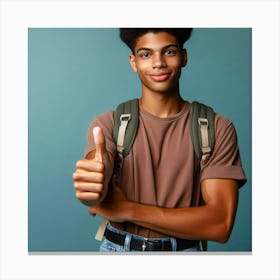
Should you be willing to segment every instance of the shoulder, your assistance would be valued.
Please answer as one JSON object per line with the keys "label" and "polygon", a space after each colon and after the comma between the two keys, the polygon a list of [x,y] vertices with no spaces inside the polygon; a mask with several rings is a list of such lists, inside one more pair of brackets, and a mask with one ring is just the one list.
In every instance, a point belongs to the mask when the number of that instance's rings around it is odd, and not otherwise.
{"label": "shoulder", "polygon": [[114,156],[115,147],[114,142],[112,137],[112,133],[114,125],[114,112],[110,110],[96,116],[91,122],[88,128],[87,133],[87,145],[85,149],[85,155],[86,155],[90,152],[95,149],[95,145],[92,132],[94,127],[99,126],[102,130],[104,134],[106,141],[106,147],[108,151],[110,151]]}
{"label": "shoulder", "polygon": [[114,118],[114,114],[116,113],[112,110],[108,110],[96,116],[95,119],[107,121],[113,120]]}
{"label": "shoulder", "polygon": [[110,110],[108,110],[103,113],[96,116],[93,119],[90,123],[88,127],[87,135],[89,139],[92,135],[92,129],[97,126],[99,126],[107,136],[111,134],[112,134],[113,129],[114,125],[114,111]]}
{"label": "shoulder", "polygon": [[235,127],[232,121],[226,117],[218,113],[215,113],[215,128],[216,138],[217,138],[227,135],[228,137],[232,137],[232,139],[233,141],[236,137],[236,132]]}
{"label": "shoulder", "polygon": [[192,121],[192,126],[196,127],[195,126],[197,123],[197,118],[200,117],[207,118],[209,122],[210,120],[209,126],[214,128],[214,133],[216,136],[216,138],[220,136],[225,133],[232,132],[230,133],[235,133],[235,129],[233,124],[231,120],[226,117],[215,110],[215,108],[210,105],[195,101],[191,103],[191,116],[190,121]]}
{"label": "shoulder", "polygon": [[222,115],[219,113],[215,112],[215,126],[217,130],[229,128],[227,127],[234,127],[233,122],[229,119],[223,115]]}
{"label": "shoulder", "polygon": [[91,125],[96,126],[105,126],[109,128],[112,128],[114,125],[114,116],[115,112],[111,110],[108,110],[103,113],[96,116],[94,118],[91,123]]}

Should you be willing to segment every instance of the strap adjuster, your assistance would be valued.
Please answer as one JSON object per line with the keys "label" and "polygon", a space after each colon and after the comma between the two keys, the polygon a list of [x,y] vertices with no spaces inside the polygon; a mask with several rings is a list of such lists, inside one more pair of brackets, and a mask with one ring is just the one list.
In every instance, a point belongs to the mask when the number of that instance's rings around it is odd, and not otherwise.
{"label": "strap adjuster", "polygon": [[201,146],[202,156],[200,164],[201,164],[201,169],[203,169],[204,165],[209,161],[211,150],[211,148],[209,144],[208,133],[208,119],[204,118],[198,118],[198,122],[200,127],[201,143]]}
{"label": "strap adjuster", "polygon": [[204,118],[198,118],[198,122],[200,126],[207,126],[208,128],[208,119]]}
{"label": "strap adjuster", "polygon": [[122,114],[120,117],[121,124],[120,125],[118,136],[117,143],[117,149],[120,154],[122,154],[123,153],[124,143],[125,134],[128,124],[131,119],[131,114]]}
{"label": "strap adjuster", "polygon": [[131,119],[131,114],[121,114],[120,119],[120,125],[118,133],[117,142],[117,148],[118,158],[116,168],[116,174],[118,178],[123,165],[123,159],[124,143],[125,135],[128,124]]}
{"label": "strap adjuster", "polygon": [[120,117],[120,121],[123,122],[129,122],[131,119],[131,114],[122,114]]}

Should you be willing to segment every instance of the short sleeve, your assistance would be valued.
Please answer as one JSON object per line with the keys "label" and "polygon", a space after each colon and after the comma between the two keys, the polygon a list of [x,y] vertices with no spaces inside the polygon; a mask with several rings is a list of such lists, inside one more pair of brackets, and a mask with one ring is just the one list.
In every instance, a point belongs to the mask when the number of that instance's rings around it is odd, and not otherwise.
{"label": "short sleeve", "polygon": [[215,139],[215,145],[210,160],[204,168],[201,175],[201,181],[207,179],[233,179],[238,181],[239,187],[243,186],[247,182],[246,177],[242,166],[237,137],[236,131],[233,123],[228,120],[220,115],[216,114],[215,127],[216,134]]}
{"label": "short sleeve", "polygon": [[104,134],[106,143],[106,148],[108,152],[109,152],[115,157],[116,150],[116,146],[113,139],[114,116],[114,111],[106,111],[106,112],[96,117],[90,124],[87,131],[87,144],[85,148],[85,156],[86,158],[87,154],[94,150],[95,150],[95,146],[93,136],[93,128],[97,126],[99,126],[102,130]]}

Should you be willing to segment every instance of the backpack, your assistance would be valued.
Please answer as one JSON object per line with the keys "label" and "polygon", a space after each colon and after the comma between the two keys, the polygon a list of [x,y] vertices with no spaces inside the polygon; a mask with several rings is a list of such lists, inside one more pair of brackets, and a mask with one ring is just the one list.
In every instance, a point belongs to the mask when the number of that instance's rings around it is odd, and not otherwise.
{"label": "backpack", "polygon": [[[215,141],[215,135],[214,122],[215,114],[212,108],[196,101],[191,104],[191,117],[190,132],[193,145],[196,156],[200,162],[201,170],[206,165],[210,158],[211,153],[213,149]],[[124,158],[128,155],[133,145],[137,132],[139,120],[139,110],[138,99],[133,99],[120,104],[116,107],[114,122],[113,138],[116,144],[118,157],[116,164],[116,174],[119,174],[122,167]]]}

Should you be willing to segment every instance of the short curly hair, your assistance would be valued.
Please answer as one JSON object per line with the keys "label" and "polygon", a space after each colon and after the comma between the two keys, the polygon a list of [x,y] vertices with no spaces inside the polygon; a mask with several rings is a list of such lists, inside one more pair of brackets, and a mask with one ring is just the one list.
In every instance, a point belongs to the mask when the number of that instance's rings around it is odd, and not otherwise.
{"label": "short curly hair", "polygon": [[184,43],[190,38],[192,32],[192,28],[120,28],[120,37],[123,42],[134,52],[134,49],[138,38],[143,35],[150,32],[155,33],[162,32],[166,32],[170,34],[175,37],[180,47],[183,48]]}

